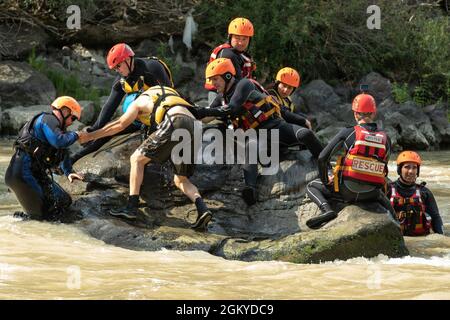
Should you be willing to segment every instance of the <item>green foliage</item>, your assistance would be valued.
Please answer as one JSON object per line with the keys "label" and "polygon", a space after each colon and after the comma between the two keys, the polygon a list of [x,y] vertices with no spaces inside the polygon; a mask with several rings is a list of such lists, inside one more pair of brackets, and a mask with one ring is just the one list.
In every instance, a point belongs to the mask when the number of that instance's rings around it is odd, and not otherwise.
{"label": "green foliage", "polygon": [[395,102],[398,103],[403,103],[411,99],[409,92],[408,86],[406,83],[402,84],[397,83],[393,83],[392,88],[392,93],[394,97]]}
{"label": "green foliage", "polygon": [[168,52],[168,48],[166,44],[162,42],[161,42],[157,49],[157,57],[166,63],[170,70],[172,74],[172,77],[174,80],[178,78],[181,69],[180,65],[176,62],[172,55]]}
{"label": "green foliage", "polygon": [[42,58],[36,56],[34,48],[27,59],[27,60],[31,67],[47,76],[55,87],[57,96],[66,95],[72,96],[78,100],[90,100],[94,102],[96,109],[100,109],[100,96],[108,95],[109,91],[105,89],[101,89],[93,87],[85,87],[78,78],[70,74],[68,75],[57,70],[51,69]]}
{"label": "green foliage", "polygon": [[[371,71],[376,71],[399,83],[422,82],[424,75],[441,74],[450,71],[450,56],[449,17],[442,14],[439,9],[433,9],[423,6],[410,6],[403,0],[381,0],[369,2],[365,0],[295,0],[275,1],[268,4],[266,0],[218,0],[212,1],[202,0],[196,9],[200,40],[216,45],[226,41],[228,23],[235,17],[245,17],[251,20],[255,28],[255,35],[249,50],[257,64],[257,79],[271,81],[279,68],[285,66],[291,66],[299,70],[306,81],[318,78],[328,81],[335,79],[356,82]],[[366,11],[369,4],[377,4],[381,9],[381,30],[369,30],[366,24],[370,15]],[[423,92],[417,92],[418,99]],[[435,102],[439,97],[433,97]]]}

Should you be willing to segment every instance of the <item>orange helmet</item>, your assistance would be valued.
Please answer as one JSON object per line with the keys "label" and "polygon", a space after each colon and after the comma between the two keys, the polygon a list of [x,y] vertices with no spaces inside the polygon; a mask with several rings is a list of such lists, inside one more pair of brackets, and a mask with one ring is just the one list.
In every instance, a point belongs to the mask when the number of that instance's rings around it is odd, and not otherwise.
{"label": "orange helmet", "polygon": [[422,161],[418,153],[417,153],[413,151],[402,151],[398,156],[396,161],[397,165],[397,172],[400,176],[401,174],[401,168],[404,163],[409,162],[416,163],[418,167],[417,177],[418,175],[419,177],[419,171]]}
{"label": "orange helmet", "polygon": [[232,78],[230,77],[236,75],[236,71],[234,66],[231,60],[227,58],[219,58],[215,60],[214,60],[208,64],[205,73],[206,80],[214,76],[219,75],[223,75],[227,74],[227,73],[231,75],[228,80]]}
{"label": "orange helmet", "polygon": [[354,112],[367,113],[375,113],[376,111],[376,105],[375,100],[371,95],[367,94],[358,94],[354,99],[352,103],[352,109]]}
{"label": "orange helmet", "polygon": [[294,69],[289,67],[285,67],[278,71],[277,75],[276,76],[276,81],[278,81],[293,87],[297,89],[300,85],[301,79],[299,73]]}
{"label": "orange helmet", "polygon": [[107,56],[107,63],[109,68],[112,69],[116,67],[117,65],[125,60],[129,57],[133,57],[135,55],[131,47],[124,43],[120,43],[115,45],[114,45],[110,50]]}
{"label": "orange helmet", "polygon": [[71,110],[71,115],[74,115],[79,121],[81,117],[81,113],[82,109],[79,103],[73,98],[69,96],[62,96],[57,98],[52,102],[51,106],[56,109],[61,109],[64,107],[66,107]]}
{"label": "orange helmet", "polygon": [[228,27],[228,34],[231,35],[238,35],[252,37],[254,34],[254,29],[253,25],[248,19],[244,18],[235,18],[235,19],[231,21]]}

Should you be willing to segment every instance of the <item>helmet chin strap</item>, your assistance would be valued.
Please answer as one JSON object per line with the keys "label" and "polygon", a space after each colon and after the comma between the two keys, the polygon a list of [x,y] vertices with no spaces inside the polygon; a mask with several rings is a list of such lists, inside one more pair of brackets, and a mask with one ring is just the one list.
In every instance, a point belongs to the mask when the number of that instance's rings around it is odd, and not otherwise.
{"label": "helmet chin strap", "polygon": [[133,65],[134,57],[130,57],[131,59],[130,58],[130,62],[129,64],[126,60],[124,61],[127,66],[129,70],[129,75],[132,71],[132,68],[131,68]]}
{"label": "helmet chin strap", "polygon": [[66,120],[71,117],[71,115],[69,112],[68,116],[64,116],[64,115],[61,109],[54,109],[57,110],[59,112],[60,116],[63,120],[61,126],[61,128],[65,128],[66,126]]}

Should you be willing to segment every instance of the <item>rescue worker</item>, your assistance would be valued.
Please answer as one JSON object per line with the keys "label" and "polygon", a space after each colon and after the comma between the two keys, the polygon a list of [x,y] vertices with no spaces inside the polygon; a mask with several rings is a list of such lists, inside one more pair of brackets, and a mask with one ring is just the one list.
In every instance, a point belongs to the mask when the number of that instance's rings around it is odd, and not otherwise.
{"label": "rescue worker", "polygon": [[[157,127],[130,157],[131,164],[129,197],[127,206],[120,208],[111,209],[110,214],[131,219],[136,219],[138,213],[139,195],[144,173],[144,167],[151,162],[162,164],[168,160],[172,162],[171,154],[172,150],[179,142],[170,140],[175,129],[185,129],[194,137],[194,125],[196,121],[190,110],[194,107],[181,97],[173,88],[161,86],[155,86],[149,88],[128,106],[125,106],[126,112],[118,119],[109,123],[101,129],[88,133],[82,133],[80,142],[84,142],[109,136],[116,134],[127,128],[133,121],[138,120],[150,127]],[[198,230],[205,230],[213,215],[204,202],[196,186],[191,183],[189,178],[194,172],[194,152],[191,152],[191,158],[189,163],[174,164],[174,183],[196,206],[198,214],[196,221],[191,227]],[[193,150],[193,138],[189,147]]]}
{"label": "rescue worker", "polygon": [[[210,80],[217,89],[219,94],[209,108],[197,109],[197,118],[213,117],[226,118],[233,122],[235,130],[239,128],[244,130],[253,129],[257,130],[262,129],[275,129],[279,130],[279,147],[292,145],[300,143],[305,145],[316,159],[322,150],[322,146],[320,142],[311,130],[287,123],[280,116],[279,106],[270,95],[259,83],[252,79],[243,78],[241,79],[236,78],[236,71],[233,64],[230,59],[224,58],[219,58],[210,63],[207,67],[205,73],[206,78]],[[248,206],[257,202],[256,185],[258,172],[257,164],[246,164],[244,167],[244,177],[246,186],[241,193]]]}
{"label": "rescue worker", "polygon": [[281,108],[281,115],[286,122],[296,124],[300,126],[312,129],[311,124],[306,115],[300,112],[296,112],[294,103],[292,101],[291,96],[294,91],[300,86],[301,80],[300,74],[294,69],[289,67],[286,67],[279,70],[276,76],[275,84],[268,91],[277,101]]}
{"label": "rescue worker", "polygon": [[70,196],[54,181],[51,171],[60,167],[71,183],[76,179],[83,180],[83,176],[73,172],[68,157],[67,148],[78,140],[79,136],[76,132],[66,132],[66,128],[74,121],[81,118],[81,106],[74,98],[67,96],[60,96],[51,104],[52,112],[43,112],[35,116],[22,127],[14,144],[15,152],[6,171],[5,178],[5,183],[15,194],[24,211],[16,214],[25,218],[30,218],[40,220],[51,220],[58,219],[70,205],[72,201]]}
{"label": "rescue worker", "polygon": [[[113,83],[110,94],[106,102],[103,106],[95,123],[91,127],[87,128],[87,132],[98,130],[111,120],[115,112],[126,94],[137,93],[141,93],[152,86],[159,85],[174,87],[170,70],[164,62],[155,57],[143,58],[135,58],[135,54],[129,45],[124,43],[120,43],[113,46],[108,53],[106,60],[109,69],[116,71],[118,74]],[[79,159],[97,150],[112,138],[108,138],[100,139],[86,145],[79,151],[71,157],[72,164],[76,163]],[[120,134],[132,133],[137,131],[141,128],[136,124],[132,124]]]}
{"label": "rescue worker", "polygon": [[388,186],[387,195],[399,221],[401,226],[402,232],[405,236],[417,236],[428,235],[431,228],[435,233],[444,234],[443,223],[434,197],[431,191],[425,185],[425,181],[418,185],[416,182],[420,172],[420,168],[422,161],[418,153],[411,151],[402,151],[397,158],[397,171],[399,178]]}
{"label": "rescue worker", "polygon": [[[319,179],[310,182],[307,187],[307,193],[310,199],[319,206],[321,212],[319,216],[309,219],[306,223],[309,228],[317,229],[329,221],[337,217],[337,213],[333,211],[328,201],[331,198],[341,199],[347,202],[370,201],[378,201],[394,215],[388,200],[382,192],[388,170],[387,165],[391,150],[391,142],[386,133],[378,127],[374,120],[376,116],[376,106],[374,98],[367,94],[360,94],[352,101],[352,109],[357,125],[342,129],[329,143],[320,154],[318,161]],[[333,176],[329,176],[328,172],[331,157],[339,153],[343,153],[338,158]]]}
{"label": "rescue worker", "polygon": [[[228,38],[227,42],[218,46],[212,52],[208,64],[218,58],[227,58],[231,60],[236,71],[236,78],[246,78],[253,79],[252,72],[256,69],[256,65],[249,53],[247,52],[251,39],[254,35],[254,27],[250,20],[240,17],[234,19],[229,23],[228,30]],[[208,97],[209,103],[210,105],[217,95],[217,91],[209,80],[206,78],[205,88],[210,91]]]}

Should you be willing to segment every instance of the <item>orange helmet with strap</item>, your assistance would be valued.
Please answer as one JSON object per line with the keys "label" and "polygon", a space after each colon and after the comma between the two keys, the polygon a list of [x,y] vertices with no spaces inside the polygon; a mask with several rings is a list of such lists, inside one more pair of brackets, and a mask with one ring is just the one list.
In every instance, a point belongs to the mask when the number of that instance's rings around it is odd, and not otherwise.
{"label": "orange helmet with strap", "polygon": [[403,164],[409,162],[411,162],[417,164],[418,168],[417,172],[417,176],[419,176],[420,164],[421,166],[422,161],[418,153],[417,153],[413,151],[402,151],[398,156],[396,161],[397,165],[397,172],[401,177],[401,169]]}
{"label": "orange helmet with strap", "polygon": [[241,18],[236,18],[230,22],[229,26],[228,27],[228,34],[231,35],[238,35],[252,37],[254,34],[254,28],[252,23],[248,19],[240,17]]}
{"label": "orange helmet with strap", "polygon": [[120,43],[113,46],[108,53],[107,58],[107,63],[109,68],[112,69],[116,67],[117,65],[125,60],[129,57],[133,57],[135,55],[133,51],[130,46],[124,43]]}
{"label": "orange helmet with strap", "polygon": [[352,103],[352,109],[354,112],[365,113],[376,113],[376,105],[375,100],[371,95],[367,94],[358,94],[354,99]]}
{"label": "orange helmet with strap", "polygon": [[75,116],[80,121],[82,109],[79,103],[73,98],[69,96],[62,96],[57,98],[52,102],[51,106],[56,109],[61,109],[64,107],[66,107],[71,110],[71,115]]}
{"label": "orange helmet with strap", "polygon": [[289,67],[285,67],[278,71],[277,75],[276,76],[276,81],[278,81],[293,87],[296,88],[300,87],[301,79],[299,73],[294,69]]}
{"label": "orange helmet with strap", "polygon": [[205,78],[208,79],[212,77],[217,75],[221,75],[225,77],[226,80],[230,80],[232,76],[236,76],[236,71],[234,66],[231,60],[227,58],[219,58],[209,63],[205,71]]}

